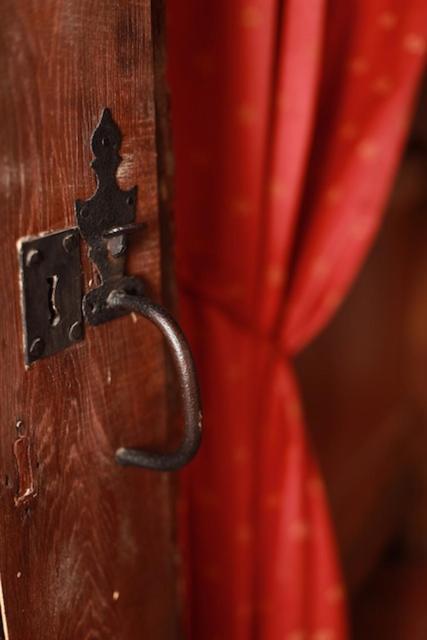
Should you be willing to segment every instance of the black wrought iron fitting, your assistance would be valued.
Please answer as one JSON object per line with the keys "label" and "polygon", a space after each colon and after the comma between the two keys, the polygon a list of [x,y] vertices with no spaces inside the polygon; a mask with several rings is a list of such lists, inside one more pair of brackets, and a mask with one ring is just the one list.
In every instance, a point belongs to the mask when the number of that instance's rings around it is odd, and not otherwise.
{"label": "black wrought iron fitting", "polygon": [[21,238],[18,242],[18,253],[20,276],[22,316],[25,364],[30,365],[42,358],[50,356],[70,346],[83,339],[83,329],[81,305],[81,275],[79,237],[78,229],[72,228],[34,237]]}
{"label": "black wrought iron fitting", "polygon": [[[76,200],[77,227],[20,239],[18,243],[19,273],[21,291],[25,364],[30,365],[45,357],[50,356],[84,339],[82,310],[87,323],[97,325],[134,312],[142,315],[158,327],[171,350],[179,381],[184,419],[184,432],[181,444],[177,450],[170,453],[160,453],[136,449],[120,448],[116,455],[118,463],[160,470],[175,470],[189,462],[198,450],[201,437],[201,415],[199,394],[194,364],[189,346],[180,327],[168,312],[146,296],[143,280],[125,274],[127,235],[145,228],[145,222],[135,222],[136,213],[137,187],[124,192],[116,181],[116,173],[121,160],[119,153],[122,137],[109,109],[105,109],[91,139],[94,158],[91,165],[97,175],[97,187],[93,196],[86,201]],[[82,302],[81,284],[80,235],[87,244],[89,257],[99,274],[100,284],[84,294]]]}
{"label": "black wrought iron fitting", "polygon": [[78,226],[82,237],[89,246],[89,258],[95,265],[101,281],[99,286],[89,291],[83,298],[83,312],[88,323],[92,325],[100,324],[127,313],[123,310],[111,307],[107,302],[109,294],[113,289],[121,289],[142,296],[144,292],[144,285],[140,279],[125,275],[125,265],[128,234],[144,228],[145,224],[135,223],[137,191],[136,186],[127,191],[122,190],[117,183],[116,174],[121,158],[119,154],[122,138],[120,130],[114,121],[109,109],[104,109],[100,120],[92,135],[91,146],[95,157],[91,164],[97,176],[97,188],[94,195],[86,201],[76,200],[76,214]]}
{"label": "black wrought iron fitting", "polygon": [[191,352],[182,330],[172,316],[161,306],[142,296],[130,295],[123,291],[114,290],[109,294],[108,303],[112,308],[124,311],[138,313],[154,323],[159,328],[171,350],[175,366],[178,372],[184,422],[184,434],[181,445],[174,453],[158,453],[134,449],[120,448],[116,453],[117,461],[124,465],[132,465],[154,469],[167,470],[175,470],[185,465],[195,454],[199,448],[202,422],[199,393]]}
{"label": "black wrought iron fitting", "polygon": [[81,235],[89,247],[89,257],[97,269],[101,282],[98,286],[88,291],[83,299],[83,311],[88,324],[97,325],[132,312],[139,313],[158,327],[171,350],[179,381],[184,418],[184,433],[180,447],[171,453],[160,453],[136,449],[119,448],[116,455],[118,462],[124,465],[131,465],[160,470],[176,470],[189,462],[198,450],[201,437],[201,414],[199,394],[194,364],[190,349],[185,337],[178,324],[164,308],[150,300],[145,294],[144,283],[138,278],[124,274],[127,245],[126,237],[130,233],[144,229],[145,223],[135,223],[137,192],[136,186],[127,191],[122,190],[117,183],[116,174],[121,158],[119,154],[122,138],[120,130],[115,122],[109,109],[105,109],[93,134],[91,144],[95,159],[90,163],[97,176],[97,188],[94,195],[86,201],[76,200],[76,218]]}

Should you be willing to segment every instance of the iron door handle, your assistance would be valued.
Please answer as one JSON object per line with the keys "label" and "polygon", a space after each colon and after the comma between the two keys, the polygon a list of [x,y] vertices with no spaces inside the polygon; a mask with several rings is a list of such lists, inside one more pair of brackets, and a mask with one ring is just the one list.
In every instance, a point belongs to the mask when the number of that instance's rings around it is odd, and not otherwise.
{"label": "iron door handle", "polygon": [[[71,228],[33,238],[23,238],[19,244],[20,274],[22,285],[22,306],[24,314],[25,360],[27,366],[42,357],[54,354],[75,342],[83,339],[82,312],[87,323],[96,326],[133,312],[138,313],[155,324],[162,334],[171,350],[178,375],[184,418],[184,436],[178,449],[170,453],[159,453],[130,448],[119,448],[116,453],[116,460],[123,465],[129,465],[164,471],[177,470],[189,462],[195,455],[200,445],[202,420],[198,387],[193,359],[188,343],[179,325],[167,311],[146,296],[144,282],[137,277],[126,275],[125,268],[128,234],[147,229],[147,222],[135,222],[137,187],[122,191],[117,182],[116,171],[122,159],[119,153],[122,134],[110,111],[107,107],[93,133],[91,143],[94,158],[91,163],[97,178],[96,192],[88,200],[76,200],[75,207],[78,229]],[[97,274],[97,286],[88,290],[81,301],[79,234],[88,246],[88,256]],[[46,291],[49,295],[38,295],[39,290]],[[36,297],[31,295],[32,290],[38,292]]]}
{"label": "iron door handle", "polygon": [[112,309],[138,313],[152,322],[159,328],[171,350],[179,379],[180,392],[184,417],[184,433],[182,441],[178,449],[170,453],[160,453],[130,448],[119,448],[116,453],[116,459],[121,464],[141,467],[155,470],[168,471],[176,470],[187,464],[195,455],[199,447],[201,439],[201,426],[202,420],[198,386],[192,354],[184,334],[178,324],[168,311],[143,295],[129,294],[122,290],[115,289],[108,295],[107,305]]}
{"label": "iron door handle", "polygon": [[164,336],[171,350],[178,375],[184,416],[184,436],[178,449],[170,453],[159,453],[130,448],[120,448],[116,453],[116,459],[120,464],[129,465],[164,471],[177,470],[189,462],[197,452],[201,437],[201,414],[198,386],[191,352],[183,332],[172,316],[161,306],[153,302],[146,296],[144,282],[137,277],[126,275],[125,269],[128,235],[136,231],[144,231],[147,227],[145,222],[135,222],[138,186],[123,191],[117,182],[116,171],[122,159],[119,152],[123,135],[107,107],[92,135],[91,144],[94,157],[91,164],[97,176],[97,187],[95,192],[88,200],[77,200],[75,204],[77,222],[80,234],[88,246],[88,255],[98,274],[97,285],[84,295],[82,304],[84,317],[88,324],[95,326],[123,316],[131,312],[138,313],[154,323]]}

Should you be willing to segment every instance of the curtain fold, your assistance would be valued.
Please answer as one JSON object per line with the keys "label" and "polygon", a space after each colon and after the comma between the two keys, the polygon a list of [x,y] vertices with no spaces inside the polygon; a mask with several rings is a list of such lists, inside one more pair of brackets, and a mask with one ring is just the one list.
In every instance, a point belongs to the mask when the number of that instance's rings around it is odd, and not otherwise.
{"label": "curtain fold", "polygon": [[424,0],[286,0],[214,0],[169,0],[168,31],[169,71],[172,94],[172,119],[176,165],[176,264],[183,324],[191,339],[200,375],[205,418],[205,435],[201,452],[182,477],[190,637],[196,640],[337,640],[347,638],[345,598],[323,484],[307,434],[291,359],[324,327],[344,298],[374,238],[399,159],[425,57],[427,30],[427,6]]}

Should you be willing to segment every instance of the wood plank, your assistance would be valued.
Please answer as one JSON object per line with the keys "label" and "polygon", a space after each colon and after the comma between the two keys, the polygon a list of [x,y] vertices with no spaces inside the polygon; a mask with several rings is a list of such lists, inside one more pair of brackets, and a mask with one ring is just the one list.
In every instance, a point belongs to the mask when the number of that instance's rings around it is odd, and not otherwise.
{"label": "wood plank", "polygon": [[[160,260],[150,2],[146,0],[5,0],[0,7],[0,96],[1,166],[0,335],[1,339],[0,402],[1,525],[0,568],[10,640],[91,640],[111,638],[173,639],[176,633],[173,543],[171,536],[170,480],[168,475],[117,466],[113,454],[119,445],[163,445],[168,437],[163,345],[159,334],[143,320],[129,317],[87,330],[84,342],[24,369],[16,242],[21,237],[74,225],[74,199],[90,197],[94,190],[89,139],[104,106],[111,108],[124,136],[119,177],[123,188],[139,185],[137,219],[148,221],[148,231],[132,241],[128,272],[145,277],[155,298],[160,296]],[[34,489],[29,499],[15,503],[23,474],[32,472]],[[28,454],[17,466],[18,449],[28,445]],[[93,275],[85,261],[85,287]]]}

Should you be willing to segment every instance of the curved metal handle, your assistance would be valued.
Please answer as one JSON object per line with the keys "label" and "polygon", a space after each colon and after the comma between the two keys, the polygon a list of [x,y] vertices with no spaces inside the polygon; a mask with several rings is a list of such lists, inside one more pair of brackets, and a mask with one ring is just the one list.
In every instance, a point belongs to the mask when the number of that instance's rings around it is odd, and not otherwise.
{"label": "curved metal handle", "polygon": [[180,446],[175,452],[163,454],[136,449],[121,448],[116,451],[116,459],[120,464],[137,466],[155,470],[168,471],[177,470],[189,462],[197,452],[200,444],[202,419],[198,387],[192,355],[186,339],[180,327],[171,315],[162,307],[143,296],[129,294],[120,290],[113,290],[108,296],[107,303],[109,307],[137,312],[154,323],[160,330],[171,348],[174,362],[178,373],[184,418],[184,437]]}

